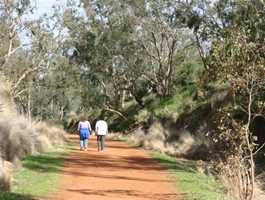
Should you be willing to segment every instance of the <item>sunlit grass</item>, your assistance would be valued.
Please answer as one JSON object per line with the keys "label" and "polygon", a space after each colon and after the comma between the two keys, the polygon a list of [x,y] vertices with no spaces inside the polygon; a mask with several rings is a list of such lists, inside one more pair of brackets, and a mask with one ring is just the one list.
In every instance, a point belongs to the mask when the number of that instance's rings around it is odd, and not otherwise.
{"label": "sunlit grass", "polygon": [[179,192],[184,193],[184,200],[221,200],[225,199],[224,190],[220,182],[213,177],[198,172],[196,166],[196,161],[184,160],[177,160],[176,158],[170,157],[166,155],[156,152],[152,154],[153,158],[159,161],[161,165],[169,170],[172,175],[176,178],[176,184]]}
{"label": "sunlit grass", "polygon": [[12,192],[19,194],[34,196],[44,196],[50,193],[57,191],[59,184],[60,177],[60,173],[63,167],[64,163],[64,158],[67,152],[68,152],[68,148],[64,147],[60,147],[53,151],[46,153],[38,155],[34,155],[26,156],[22,161],[22,168],[15,175],[15,183],[14,181]]}

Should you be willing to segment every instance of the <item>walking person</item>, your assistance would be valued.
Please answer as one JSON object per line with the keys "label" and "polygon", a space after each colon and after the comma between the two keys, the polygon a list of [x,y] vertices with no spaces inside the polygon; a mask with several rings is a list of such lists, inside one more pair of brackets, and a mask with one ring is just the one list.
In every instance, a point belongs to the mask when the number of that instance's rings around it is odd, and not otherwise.
{"label": "walking person", "polygon": [[78,124],[78,130],[80,138],[80,150],[84,150],[86,151],[88,147],[88,140],[91,133],[91,126],[89,121],[83,116],[80,119],[80,120]]}
{"label": "walking person", "polygon": [[98,151],[103,151],[105,147],[105,136],[107,135],[108,131],[108,126],[106,121],[102,120],[98,120],[96,123],[95,129],[97,137],[97,141]]}

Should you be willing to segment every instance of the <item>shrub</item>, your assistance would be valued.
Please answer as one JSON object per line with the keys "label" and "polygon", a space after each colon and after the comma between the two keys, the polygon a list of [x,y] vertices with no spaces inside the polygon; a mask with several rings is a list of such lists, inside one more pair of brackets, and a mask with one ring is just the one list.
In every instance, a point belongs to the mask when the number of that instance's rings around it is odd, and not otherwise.
{"label": "shrub", "polygon": [[5,161],[0,157],[0,191],[9,191],[11,187],[12,173],[13,169],[13,165],[9,162]]}
{"label": "shrub", "polygon": [[174,156],[182,156],[191,158],[195,158],[199,159],[201,154],[203,154],[208,150],[208,146],[207,142],[203,136],[199,134],[193,135],[188,131],[184,129],[178,129],[174,127],[174,123],[172,124],[168,124],[158,121],[156,121],[147,129],[140,127],[129,134],[128,140],[134,145],[141,146],[145,148],[154,150]]}
{"label": "shrub", "polygon": [[33,123],[29,121],[24,117],[20,115],[16,112],[15,105],[12,100],[10,93],[10,85],[6,82],[2,81],[0,85],[0,103],[3,108],[0,113],[0,170],[0,190],[9,190],[12,171],[11,169],[14,165],[16,168],[20,166],[20,159],[29,154],[33,154],[40,153],[47,151],[50,147],[60,145],[64,143],[65,139],[65,133],[62,128],[55,127],[43,122]]}

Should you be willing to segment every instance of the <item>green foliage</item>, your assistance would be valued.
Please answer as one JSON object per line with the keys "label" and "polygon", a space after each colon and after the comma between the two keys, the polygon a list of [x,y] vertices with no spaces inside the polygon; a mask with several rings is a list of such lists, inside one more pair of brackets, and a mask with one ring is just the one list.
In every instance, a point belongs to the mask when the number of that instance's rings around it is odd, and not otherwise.
{"label": "green foliage", "polygon": [[[234,10],[229,11],[235,16],[230,19],[230,26],[225,31],[225,36],[221,38],[217,38],[213,45],[211,54],[209,57],[210,68],[209,72],[212,77],[220,81],[228,82],[233,94],[233,102],[229,105],[217,111],[216,118],[214,121],[217,128],[217,130],[214,129],[213,134],[219,136],[220,141],[224,143],[223,147],[226,147],[225,151],[215,151],[224,153],[226,159],[230,156],[250,152],[246,149],[246,145],[248,138],[244,138],[244,130],[248,130],[250,125],[254,119],[255,114],[264,115],[262,102],[264,101],[264,79],[265,75],[264,70],[265,61],[264,56],[264,51],[260,48],[263,44],[263,36],[265,33],[262,21],[265,21],[264,5],[259,1],[244,3],[240,1],[235,1]],[[248,17],[245,16],[246,12]]]}
{"label": "green foliage", "polygon": [[[69,2],[67,9],[60,15],[57,9],[51,18],[45,16],[39,21],[26,21],[24,25],[27,31],[27,37],[30,37],[31,46],[26,49],[21,48],[15,49],[21,43],[14,37],[12,41],[5,38],[11,30],[8,24],[3,23],[0,27],[1,36],[6,43],[1,44],[0,61],[6,62],[4,58],[11,43],[13,54],[5,64],[6,68],[1,69],[12,83],[12,92],[21,113],[41,119],[58,121],[66,119],[67,114],[71,112],[80,113],[103,113],[105,108],[112,108],[121,111],[125,102],[134,99],[142,108],[144,104],[144,97],[151,94],[155,94],[161,97],[175,95],[175,90],[181,82],[191,89],[190,83],[196,83],[194,77],[196,65],[188,66],[186,71],[181,70],[183,64],[197,62],[198,56],[195,46],[192,40],[192,32],[176,20],[174,14],[165,12],[181,5],[167,1],[158,2],[150,1],[142,1],[132,2],[111,0],[107,1],[95,0],[97,1],[83,2],[87,17],[82,17],[78,11],[79,7],[73,2]],[[51,20],[55,22],[59,29],[68,28],[68,37],[63,37],[54,32],[50,24]],[[26,11],[30,8],[29,1],[15,1],[19,4],[10,6],[16,12],[16,6]],[[143,112],[140,118],[144,118],[147,114]]]}
{"label": "green foliage", "polygon": [[197,87],[194,85],[190,85],[192,86],[182,88],[177,90],[175,95],[171,97],[165,98],[159,98],[155,95],[149,95],[144,97],[143,100],[144,107],[139,106],[135,101],[131,101],[127,102],[126,106],[122,111],[128,119],[124,119],[120,117],[112,118],[108,118],[111,125],[110,127],[112,131],[125,131],[133,127],[146,122],[151,118],[157,118],[161,119],[166,118],[172,118],[176,119],[185,112],[189,112],[195,109],[200,105],[201,101],[194,100],[194,96],[197,91]]}
{"label": "green foliage", "polygon": [[174,115],[174,118],[176,118],[184,112],[187,112],[194,109],[198,103],[193,98],[197,91],[197,87],[194,85],[190,85],[190,86],[180,89],[176,90],[176,94],[172,97],[168,98],[164,98],[160,100],[154,100],[148,107],[148,108],[154,115],[155,116],[161,118],[166,118]]}
{"label": "green foliage", "polygon": [[141,110],[141,107],[134,101],[129,101],[131,102],[127,102],[127,104],[123,111],[126,117],[126,119],[124,119],[120,116],[117,116],[115,115],[111,117],[110,115],[108,119],[110,125],[109,128],[112,131],[117,131],[115,132],[123,131],[127,131],[135,125],[139,124],[138,123],[136,118],[138,114]]}
{"label": "green foliage", "polygon": [[178,73],[177,76],[176,84],[180,84],[185,87],[186,86],[192,85],[194,84],[198,84],[199,80],[200,82],[200,77],[202,77],[203,70],[204,72],[203,65],[200,63],[193,62],[195,63],[187,62],[189,63],[184,63],[182,67]]}
{"label": "green foliage", "polygon": [[264,80],[265,74],[264,69],[265,63],[263,46],[265,33],[264,28],[265,14],[264,10],[265,6],[263,1],[246,1],[236,0],[234,1],[226,1],[221,8],[221,15],[224,22],[221,35],[214,36],[212,40],[212,46],[207,58],[208,64],[207,76],[208,80],[213,80],[229,84],[230,92],[230,102],[226,102],[226,105],[218,109],[212,120],[211,135],[216,148],[213,151],[216,162],[216,170],[221,173],[226,177],[228,184],[228,193],[235,199],[253,199],[254,194],[255,176],[255,167],[253,154],[256,148],[250,127],[257,115],[261,116],[265,116],[263,103],[264,101],[264,88],[265,84]]}
{"label": "green foliage", "polygon": [[152,156],[165,168],[170,170],[171,174],[176,178],[177,182],[176,184],[180,190],[180,191],[184,193],[184,199],[191,200],[211,200],[215,199],[217,200],[221,200],[225,199],[224,189],[220,182],[215,179],[214,177],[203,174],[197,171],[196,161],[181,160],[158,153],[153,153]]}

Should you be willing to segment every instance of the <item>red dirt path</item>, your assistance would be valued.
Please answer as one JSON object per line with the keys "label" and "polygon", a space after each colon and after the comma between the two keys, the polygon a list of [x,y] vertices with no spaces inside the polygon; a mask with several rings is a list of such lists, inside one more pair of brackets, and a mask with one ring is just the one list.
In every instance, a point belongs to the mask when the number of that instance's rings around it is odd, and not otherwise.
{"label": "red dirt path", "polygon": [[169,176],[167,171],[161,168],[157,162],[150,158],[150,156],[143,150],[132,148],[122,142],[114,141],[106,141],[107,146],[104,152],[98,152],[96,146],[96,141],[94,136],[90,139],[88,151],[80,151],[78,145],[78,136],[71,136],[70,139],[74,142],[75,146],[70,155],[66,160],[65,166],[63,170],[61,186],[59,192],[48,197],[49,200],[134,200],[178,200],[182,199],[180,194],[176,192],[176,185],[173,180]]}

